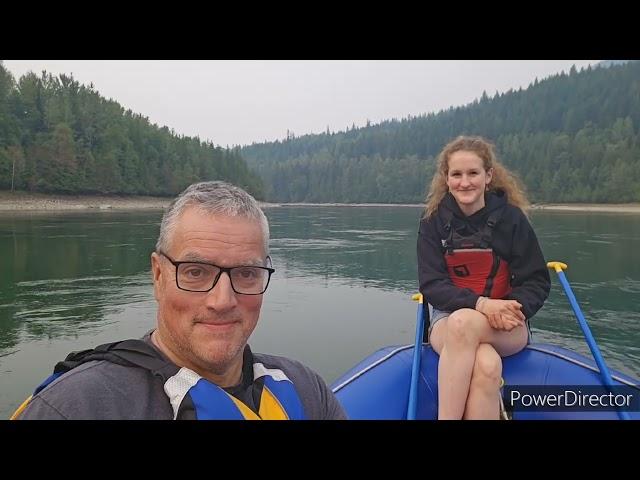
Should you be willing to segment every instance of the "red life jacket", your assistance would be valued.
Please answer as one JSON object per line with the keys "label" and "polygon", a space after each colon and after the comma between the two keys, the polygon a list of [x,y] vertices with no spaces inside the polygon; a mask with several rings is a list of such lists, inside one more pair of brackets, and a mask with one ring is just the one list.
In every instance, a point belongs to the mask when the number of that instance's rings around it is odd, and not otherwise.
{"label": "red life jacket", "polygon": [[444,254],[450,278],[457,287],[470,289],[479,295],[491,298],[503,298],[511,291],[510,278],[510,273],[507,262],[499,256],[491,247],[491,241],[493,229],[503,212],[503,208],[498,208],[491,213],[482,229],[469,236],[462,236],[451,226],[452,214],[445,225],[445,229],[449,232],[449,237],[443,241]]}

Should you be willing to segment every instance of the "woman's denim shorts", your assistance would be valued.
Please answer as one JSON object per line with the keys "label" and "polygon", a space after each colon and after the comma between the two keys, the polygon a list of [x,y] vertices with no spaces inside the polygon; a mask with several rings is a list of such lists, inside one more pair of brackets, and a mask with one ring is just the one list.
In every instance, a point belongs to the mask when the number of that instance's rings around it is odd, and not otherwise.
{"label": "woman's denim shorts", "polygon": [[436,323],[440,320],[449,316],[451,312],[443,311],[439,310],[435,308],[430,304],[428,304],[429,311],[430,325],[428,331],[427,338],[430,338],[431,331]]}

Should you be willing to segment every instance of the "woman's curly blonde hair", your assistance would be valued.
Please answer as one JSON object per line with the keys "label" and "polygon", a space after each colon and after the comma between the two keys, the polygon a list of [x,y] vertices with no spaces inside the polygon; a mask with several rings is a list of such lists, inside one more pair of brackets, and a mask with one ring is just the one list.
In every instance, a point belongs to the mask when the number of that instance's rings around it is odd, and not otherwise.
{"label": "woman's curly blonde hair", "polygon": [[487,186],[487,191],[504,190],[507,195],[508,203],[520,208],[525,214],[529,206],[521,181],[497,160],[494,145],[480,136],[459,136],[444,147],[438,157],[436,172],[433,177],[430,188],[425,201],[425,207],[424,218],[430,218],[437,210],[438,206],[448,191],[448,187],[446,183],[449,168],[448,164],[450,156],[454,153],[460,151],[473,152],[482,159],[485,171],[493,169],[492,179]]}

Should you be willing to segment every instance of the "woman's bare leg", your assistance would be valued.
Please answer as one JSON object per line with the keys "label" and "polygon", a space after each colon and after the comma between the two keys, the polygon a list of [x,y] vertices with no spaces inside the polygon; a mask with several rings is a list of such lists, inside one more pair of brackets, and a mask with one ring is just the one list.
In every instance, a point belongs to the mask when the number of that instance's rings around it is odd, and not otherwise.
{"label": "woman's bare leg", "polygon": [[486,343],[481,343],[478,347],[474,364],[469,392],[463,418],[468,419],[493,420],[499,419],[500,406],[499,397],[500,382],[502,374],[502,360],[500,356],[490,344]]}
{"label": "woman's bare leg", "polygon": [[438,419],[461,419],[464,414],[469,394],[473,371],[476,360],[476,352],[480,343],[491,343],[499,355],[506,356],[518,352],[526,345],[527,335],[526,326],[517,327],[510,331],[495,330],[489,324],[485,316],[476,310],[468,309],[460,309],[435,324],[431,333],[430,342],[436,352],[440,354],[438,373],[438,397],[439,401],[438,414]]}

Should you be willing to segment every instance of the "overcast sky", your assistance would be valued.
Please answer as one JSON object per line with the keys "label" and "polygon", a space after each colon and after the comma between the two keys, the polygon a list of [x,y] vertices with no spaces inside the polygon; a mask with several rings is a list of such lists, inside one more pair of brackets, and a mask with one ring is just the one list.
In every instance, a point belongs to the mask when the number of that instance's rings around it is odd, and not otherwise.
{"label": "overcast sky", "polygon": [[540,79],[570,68],[574,63],[578,69],[599,62],[595,60],[431,61],[118,61],[35,61],[5,60],[4,65],[17,79],[27,71],[73,74],[74,78],[85,85],[91,82],[102,96],[116,100],[125,108],[148,117],[151,122],[174,129],[177,133],[201,138],[223,146],[240,145],[285,138],[288,129],[297,136],[312,133],[343,130],[352,125],[363,126],[369,119],[373,124],[388,119],[433,112],[468,103],[481,96],[485,89],[489,95],[521,87],[526,88],[536,77]]}

